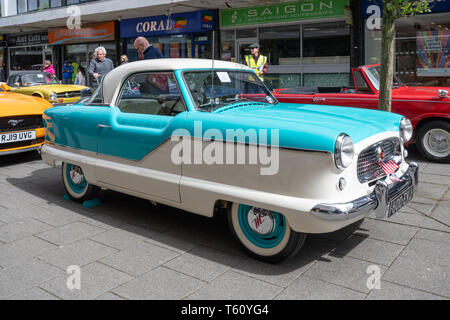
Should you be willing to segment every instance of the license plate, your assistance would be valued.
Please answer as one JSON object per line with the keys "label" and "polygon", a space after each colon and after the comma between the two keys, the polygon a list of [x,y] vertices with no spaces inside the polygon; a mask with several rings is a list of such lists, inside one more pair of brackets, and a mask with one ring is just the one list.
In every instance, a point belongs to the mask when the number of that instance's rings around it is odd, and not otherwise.
{"label": "license plate", "polygon": [[414,191],[412,187],[410,187],[404,191],[391,200],[389,201],[388,212],[388,218],[395,214],[397,212],[410,201],[413,197],[413,193]]}
{"label": "license plate", "polygon": [[32,140],[36,139],[36,131],[24,131],[22,132],[16,132],[6,133],[0,134],[0,144],[21,141]]}

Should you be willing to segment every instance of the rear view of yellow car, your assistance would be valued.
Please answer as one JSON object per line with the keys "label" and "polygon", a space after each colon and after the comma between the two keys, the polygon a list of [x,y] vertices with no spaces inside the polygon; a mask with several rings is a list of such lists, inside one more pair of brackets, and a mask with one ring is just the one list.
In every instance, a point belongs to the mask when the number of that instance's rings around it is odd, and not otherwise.
{"label": "rear view of yellow car", "polygon": [[0,87],[0,156],[8,154],[37,150],[39,146],[43,144],[44,140],[44,132],[42,116],[44,111],[52,106],[50,103],[40,98],[9,92],[10,87],[3,83]]}
{"label": "rear view of yellow car", "polygon": [[73,85],[69,84],[61,84],[57,77],[47,72],[30,70],[23,71],[12,71],[8,77],[7,84],[11,87],[11,91],[23,94],[35,96],[42,98],[53,104],[68,104],[77,101],[81,96],[81,90],[87,88],[86,86]]}

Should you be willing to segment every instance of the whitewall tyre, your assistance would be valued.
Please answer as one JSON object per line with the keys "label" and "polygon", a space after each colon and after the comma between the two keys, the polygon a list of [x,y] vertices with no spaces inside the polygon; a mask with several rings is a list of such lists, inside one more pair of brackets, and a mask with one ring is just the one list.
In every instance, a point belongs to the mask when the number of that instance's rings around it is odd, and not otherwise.
{"label": "whitewall tyre", "polygon": [[248,254],[258,260],[270,263],[278,263],[295,255],[302,247],[306,239],[306,234],[297,232],[291,229],[286,218],[280,213],[264,209],[236,203],[234,203],[228,206],[227,213],[229,225],[234,236]]}
{"label": "whitewall tyre", "polygon": [[427,123],[420,127],[417,132],[416,142],[419,152],[428,160],[436,162],[442,162],[446,163],[450,162],[450,123],[445,121],[439,120],[435,120]]}
{"label": "whitewall tyre", "polygon": [[91,199],[99,189],[98,187],[89,184],[86,180],[83,172],[81,167],[71,164],[67,163],[63,163],[62,168],[62,177],[64,186],[67,192],[71,199],[81,202]]}

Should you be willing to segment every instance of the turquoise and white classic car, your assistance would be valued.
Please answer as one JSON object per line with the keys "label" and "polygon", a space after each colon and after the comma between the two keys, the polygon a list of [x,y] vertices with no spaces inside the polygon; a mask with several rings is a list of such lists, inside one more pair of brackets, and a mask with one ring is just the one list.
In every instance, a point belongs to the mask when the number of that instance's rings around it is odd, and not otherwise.
{"label": "turquoise and white classic car", "polygon": [[335,231],[364,218],[372,212],[380,219],[389,218],[411,199],[418,183],[418,165],[405,162],[406,152],[402,145],[411,138],[412,128],[409,120],[397,114],[356,108],[279,103],[251,69],[243,65],[229,62],[195,59],[159,59],[128,63],[108,73],[90,99],[82,104],[55,107],[45,111],[46,142],[41,149],[42,159],[51,166],[62,165],[62,179],[68,194],[73,200],[86,201],[100,188],[114,190],[210,217],[225,211],[234,237],[250,255],[266,262],[275,263],[292,256],[301,248],[308,233],[323,233]]}

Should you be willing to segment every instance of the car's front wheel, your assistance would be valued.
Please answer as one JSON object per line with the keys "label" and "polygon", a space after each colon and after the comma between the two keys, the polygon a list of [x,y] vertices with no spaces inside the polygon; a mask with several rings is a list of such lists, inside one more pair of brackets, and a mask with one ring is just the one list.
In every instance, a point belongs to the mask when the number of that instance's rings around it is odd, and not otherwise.
{"label": "car's front wheel", "polygon": [[291,229],[287,220],[283,215],[277,212],[241,204],[234,203],[228,206],[227,212],[229,224],[233,234],[238,241],[249,255],[259,260],[270,263],[277,263],[295,255],[302,247],[306,239],[306,234],[297,232]]}
{"label": "car's front wheel", "polygon": [[419,151],[427,160],[439,162],[450,162],[450,124],[449,122],[437,120],[438,121],[432,121],[425,124],[418,129],[417,134],[416,143]]}
{"label": "car's front wheel", "polygon": [[64,162],[62,166],[62,176],[64,185],[67,192],[71,199],[81,202],[92,198],[98,190],[98,187],[93,185],[89,184],[85,178],[82,168],[79,166]]}

